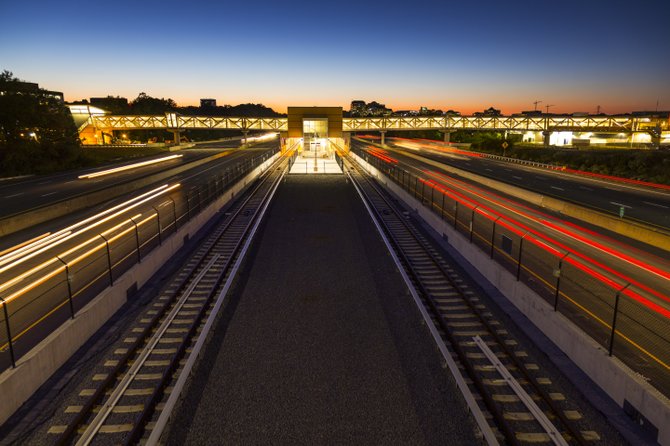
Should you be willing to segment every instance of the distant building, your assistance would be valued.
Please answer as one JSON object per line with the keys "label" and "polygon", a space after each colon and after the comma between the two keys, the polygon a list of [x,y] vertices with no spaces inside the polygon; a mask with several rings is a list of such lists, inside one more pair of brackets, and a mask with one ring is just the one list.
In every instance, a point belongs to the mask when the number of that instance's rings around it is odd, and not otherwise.
{"label": "distant building", "polygon": [[200,99],[200,107],[203,108],[209,108],[209,107],[213,108],[217,106],[217,104],[216,99],[208,98],[204,98],[206,99]]}
{"label": "distant building", "polygon": [[419,112],[415,110],[400,110],[393,112],[394,117],[395,116],[406,117],[416,116],[420,113]]}
{"label": "distant building", "polygon": [[350,116],[359,116],[363,117],[368,116],[372,117],[379,116],[386,116],[391,115],[393,111],[385,106],[386,105],[374,101],[367,103],[364,101],[359,100],[355,100],[351,102]]}
{"label": "distant building", "polygon": [[4,83],[4,84],[0,89],[0,95],[11,94],[18,94],[39,95],[50,98],[54,98],[60,102],[64,102],[64,96],[62,92],[41,89],[37,83],[18,81]]}
{"label": "distant building", "polygon": [[531,110],[529,111],[522,111],[521,114],[522,116],[531,117],[538,117],[543,115],[542,111],[540,110]]}
{"label": "distant building", "polygon": [[491,107],[482,112],[476,112],[472,115],[477,116],[496,117],[502,115],[500,110],[493,107]]}
{"label": "distant building", "polygon": [[129,109],[129,104],[127,98],[119,97],[108,96],[106,97],[91,97],[89,101],[90,105],[94,106],[101,109],[106,110],[113,112],[120,113],[126,113]]}

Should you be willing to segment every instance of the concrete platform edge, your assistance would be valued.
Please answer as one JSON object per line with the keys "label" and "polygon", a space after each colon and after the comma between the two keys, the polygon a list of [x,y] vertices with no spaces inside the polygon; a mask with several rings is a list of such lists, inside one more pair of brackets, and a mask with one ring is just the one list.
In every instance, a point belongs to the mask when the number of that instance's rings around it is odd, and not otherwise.
{"label": "concrete platform edge", "polygon": [[60,367],[125,303],[127,290],[136,283],[138,288],[145,284],[175,252],[183,246],[184,237],[193,235],[218,212],[221,207],[237,195],[272,163],[280,155],[277,153],[253,170],[203,211],[163,241],[163,244],[115,281],[114,286],[107,288],[80,311],[75,318],[68,321],[51,334],[17,362],[17,366],[0,374],[0,393],[2,400],[0,407],[0,425],[4,422]]}
{"label": "concrete platform edge", "polygon": [[396,184],[356,154],[351,153],[355,160],[397,196],[418,213],[421,218],[438,233],[446,235],[450,244],[485,277],[542,332],[553,342],[583,371],[621,407],[626,400],[654,425],[659,431],[657,441],[662,445],[670,445],[670,401],[617,358],[608,356],[607,351],[560,313],[554,311],[552,307],[523,283],[517,282],[515,277],[500,265],[490,259],[488,255],[473,245],[463,236]]}

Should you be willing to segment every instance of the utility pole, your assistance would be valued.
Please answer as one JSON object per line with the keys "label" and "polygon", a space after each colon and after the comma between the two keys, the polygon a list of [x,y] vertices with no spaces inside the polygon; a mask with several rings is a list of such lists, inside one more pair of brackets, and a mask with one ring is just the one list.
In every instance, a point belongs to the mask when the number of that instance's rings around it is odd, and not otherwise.
{"label": "utility pole", "polygon": [[601,110],[601,106],[599,105],[597,105],[597,109],[596,114],[599,115]]}
{"label": "utility pole", "polygon": [[534,110],[537,111],[537,108],[538,104],[543,102],[544,101],[539,101],[537,100],[533,102],[534,106]]}
{"label": "utility pole", "polygon": [[549,108],[555,106],[552,104],[547,104],[549,105],[545,105],[546,110],[546,114],[550,113],[549,112]]}

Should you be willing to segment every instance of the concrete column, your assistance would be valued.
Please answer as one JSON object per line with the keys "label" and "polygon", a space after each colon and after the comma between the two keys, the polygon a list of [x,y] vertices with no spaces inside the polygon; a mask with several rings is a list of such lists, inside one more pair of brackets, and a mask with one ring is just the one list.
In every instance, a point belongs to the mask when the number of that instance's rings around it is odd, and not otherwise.
{"label": "concrete column", "polygon": [[542,132],[543,138],[543,143],[545,147],[549,146],[550,144],[550,137],[552,133],[551,131],[544,131]]}
{"label": "concrete column", "polygon": [[450,136],[452,132],[448,130],[443,130],[444,138],[444,143],[449,143],[450,141]]}
{"label": "concrete column", "polygon": [[180,130],[176,129],[171,129],[173,130],[170,130],[173,135],[173,141],[175,145],[181,144],[179,143],[181,142],[180,135]]}
{"label": "concrete column", "polygon": [[247,130],[243,130],[243,144],[241,145],[245,145],[247,144],[248,136],[249,131]]}
{"label": "concrete column", "polygon": [[381,145],[385,145],[385,137],[386,131],[382,131],[380,132],[381,136]]}

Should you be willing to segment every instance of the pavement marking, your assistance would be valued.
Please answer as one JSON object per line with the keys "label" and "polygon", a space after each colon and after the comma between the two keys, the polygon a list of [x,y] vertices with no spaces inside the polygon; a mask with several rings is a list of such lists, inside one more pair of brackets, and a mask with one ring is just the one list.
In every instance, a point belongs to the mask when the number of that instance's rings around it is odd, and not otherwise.
{"label": "pavement marking", "polygon": [[630,209],[632,209],[632,206],[630,206],[623,204],[615,202],[610,202],[611,204],[622,207]]}
{"label": "pavement marking", "polygon": [[564,191],[564,189],[560,187],[555,186],[551,186],[552,189],[561,190],[559,191]]}
{"label": "pavement marking", "polygon": [[46,197],[57,193],[57,191],[53,191],[55,192],[51,192],[46,194],[41,195],[41,197]]}
{"label": "pavement marking", "polygon": [[522,180],[523,178],[518,176],[514,176],[512,177],[518,180]]}
{"label": "pavement marking", "polygon": [[494,170],[487,168],[484,169],[487,171],[493,172],[492,171]]}
{"label": "pavement marking", "polygon": [[656,203],[651,202],[643,201],[643,203],[653,206],[662,208],[669,209],[669,207],[667,206]]}
{"label": "pavement marking", "polygon": [[23,193],[22,191],[21,193],[14,194],[12,195],[6,196],[3,198],[9,198],[16,197],[24,194]]}
{"label": "pavement marking", "polygon": [[591,191],[595,190],[594,189],[584,186],[580,186],[579,185],[580,189]]}

